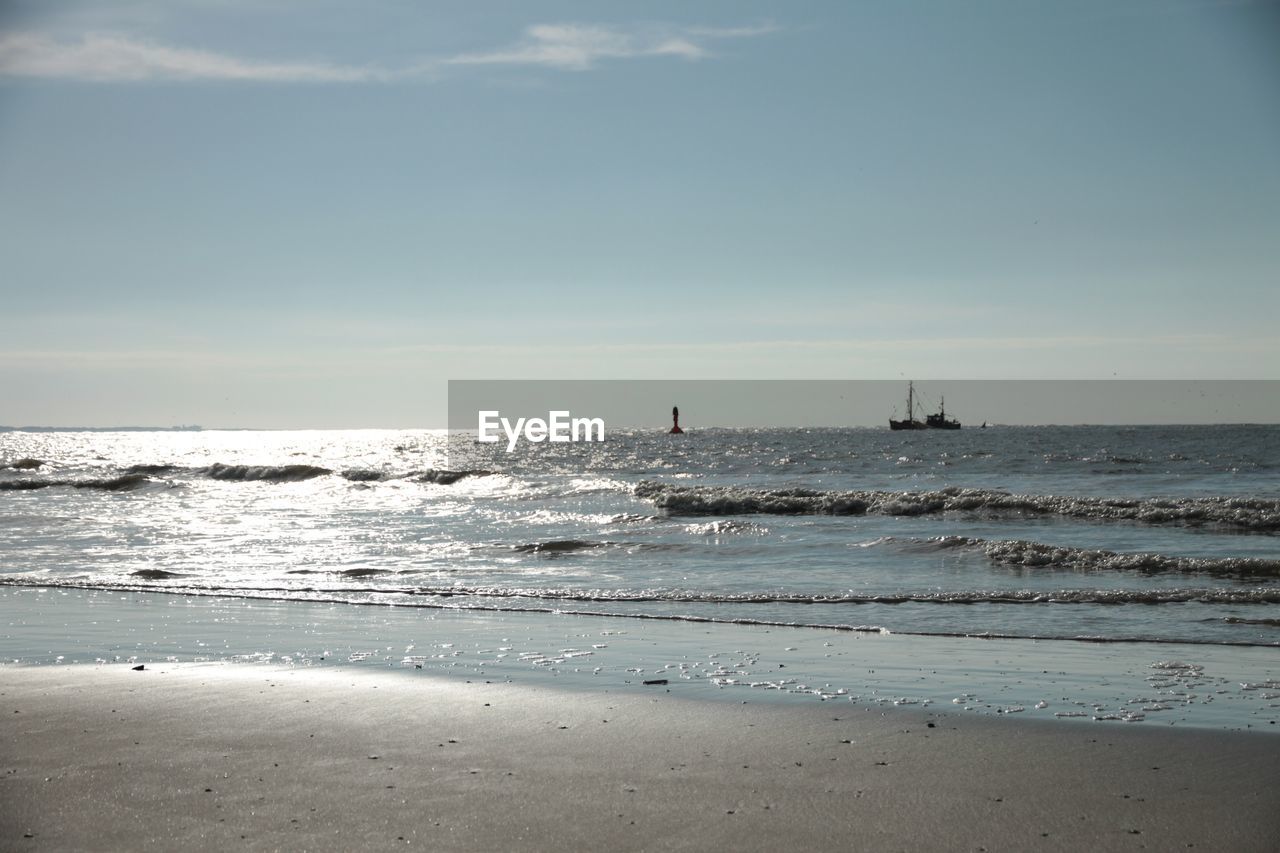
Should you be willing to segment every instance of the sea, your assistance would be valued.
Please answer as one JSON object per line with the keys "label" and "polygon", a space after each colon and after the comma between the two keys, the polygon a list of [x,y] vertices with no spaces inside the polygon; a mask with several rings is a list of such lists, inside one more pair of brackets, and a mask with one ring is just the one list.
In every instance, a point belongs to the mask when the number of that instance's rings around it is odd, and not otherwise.
{"label": "sea", "polygon": [[263,431],[259,430],[0,431],[0,658],[21,665],[90,665],[166,661],[376,666],[401,671],[720,696],[739,701],[839,701],[875,708],[904,703],[1060,719],[1280,730],[1280,425],[1017,427],[893,432],[885,428],[614,430],[594,444],[525,444],[515,451],[441,430]]}

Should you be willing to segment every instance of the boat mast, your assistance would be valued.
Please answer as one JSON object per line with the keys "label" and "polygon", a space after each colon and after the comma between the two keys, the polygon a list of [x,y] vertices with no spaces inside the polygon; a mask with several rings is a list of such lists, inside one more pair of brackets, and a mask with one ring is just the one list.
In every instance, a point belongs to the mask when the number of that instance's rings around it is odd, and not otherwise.
{"label": "boat mast", "polygon": [[906,419],[908,423],[912,422],[914,420],[913,409],[913,385],[912,381],[909,381],[907,403],[907,412]]}

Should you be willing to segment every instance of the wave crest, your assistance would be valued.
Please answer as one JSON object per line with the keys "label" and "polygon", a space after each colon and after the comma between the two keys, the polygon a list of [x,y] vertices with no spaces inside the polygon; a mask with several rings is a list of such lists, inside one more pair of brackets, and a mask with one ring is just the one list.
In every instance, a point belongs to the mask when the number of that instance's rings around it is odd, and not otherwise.
{"label": "wave crest", "polygon": [[583,540],[553,540],[545,542],[524,544],[512,547],[513,552],[522,553],[557,554],[570,553],[577,551],[604,547],[611,543],[603,542],[595,542]]}
{"label": "wave crest", "polygon": [[66,479],[41,480],[31,479],[22,480],[0,481],[0,490],[28,491],[54,487],[73,487],[79,489],[87,489],[109,491],[129,491],[143,487],[151,481],[144,474],[130,473],[114,477],[78,480]]}
{"label": "wave crest", "polygon": [[297,482],[334,473],[331,469],[304,464],[296,464],[276,466],[230,465],[216,463],[203,470],[204,475],[216,480],[233,481]]}
{"label": "wave crest", "polygon": [[375,482],[382,481],[388,478],[388,473],[380,470],[364,469],[349,469],[343,471],[341,475],[344,479],[353,482]]}
{"label": "wave crest", "polygon": [[449,485],[467,477],[479,477],[492,475],[492,471],[480,469],[471,469],[455,471],[440,469],[430,469],[416,478],[417,482],[445,485]]}
{"label": "wave crest", "polygon": [[1166,525],[1220,525],[1258,532],[1280,531],[1280,500],[1236,497],[1138,498],[1134,499],[1014,494],[996,490],[954,487],[926,492],[849,491],[827,492],[801,488],[770,489],[733,486],[688,486],[642,480],[633,494],[672,514],[697,515],[775,514],[780,515],[850,515],[873,514],[909,516],[955,512],[1021,513],[1042,516],[1048,515],[1092,520],[1125,521]]}
{"label": "wave crest", "polygon": [[43,460],[28,457],[24,457],[13,462],[0,464],[0,470],[6,469],[19,470],[34,470],[39,468],[45,464]]}
{"label": "wave crest", "polygon": [[1047,544],[1024,540],[995,540],[958,536],[943,536],[927,539],[909,539],[899,541],[906,550],[980,550],[994,562],[1006,565],[1034,568],[1042,567],[1080,571],[1135,571],[1146,574],[1168,573],[1205,574],[1238,577],[1280,577],[1280,560],[1254,557],[1192,557],[1165,555],[1151,552],[1129,553]]}

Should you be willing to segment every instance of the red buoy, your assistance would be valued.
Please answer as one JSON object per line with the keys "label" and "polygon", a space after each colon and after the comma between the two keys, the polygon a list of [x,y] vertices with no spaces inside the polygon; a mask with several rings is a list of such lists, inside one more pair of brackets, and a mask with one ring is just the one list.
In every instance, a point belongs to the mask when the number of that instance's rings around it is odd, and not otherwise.
{"label": "red buoy", "polygon": [[669,432],[671,434],[683,434],[684,431],[681,428],[678,423],[679,413],[678,407],[673,406],[672,414],[673,420],[673,425]]}

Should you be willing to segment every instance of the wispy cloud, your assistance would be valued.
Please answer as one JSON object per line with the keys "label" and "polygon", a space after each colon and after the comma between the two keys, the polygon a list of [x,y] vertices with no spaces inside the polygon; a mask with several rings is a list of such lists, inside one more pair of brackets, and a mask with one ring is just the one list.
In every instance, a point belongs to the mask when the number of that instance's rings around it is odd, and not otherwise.
{"label": "wispy cloud", "polygon": [[37,34],[12,34],[0,36],[0,75],[96,81],[203,80],[290,82],[359,82],[377,79],[385,75],[371,69],[320,63],[254,61],[202,50],[170,47],[120,36],[91,34],[76,42],[62,42]]}
{"label": "wispy cloud", "polygon": [[760,36],[773,31],[773,27],[653,29],[642,31],[632,31],[607,26],[580,24],[544,24],[527,27],[524,39],[511,47],[492,51],[462,54],[443,60],[447,65],[508,65],[539,66],[574,71],[589,70],[602,61],[670,56],[699,61],[712,55],[706,43],[712,40]]}
{"label": "wispy cloud", "polygon": [[426,57],[410,66],[394,69],[319,62],[260,61],[199,49],[169,46],[118,34],[88,34],[69,42],[36,33],[0,34],[0,76],[6,76],[108,82],[167,80],[255,81],[285,83],[358,83],[427,77],[446,67],[479,66],[521,66],[585,72],[603,61],[661,57],[701,60],[713,55],[707,45],[714,40],[746,38],[773,32],[772,26],[721,28],[646,28],[642,30],[591,24],[543,24],[528,27],[522,40],[509,47],[440,57]]}

